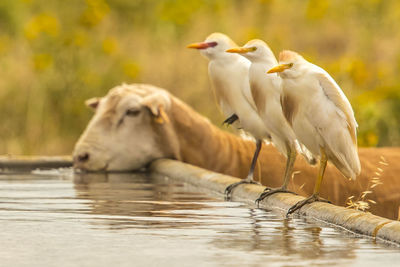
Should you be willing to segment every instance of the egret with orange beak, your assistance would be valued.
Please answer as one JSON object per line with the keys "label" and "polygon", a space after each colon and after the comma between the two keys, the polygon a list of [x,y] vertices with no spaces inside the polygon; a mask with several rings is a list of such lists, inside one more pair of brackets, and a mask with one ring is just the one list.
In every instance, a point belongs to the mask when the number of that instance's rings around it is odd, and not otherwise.
{"label": "egret with orange beak", "polygon": [[231,122],[237,116],[241,126],[245,131],[250,133],[256,140],[256,149],[252,160],[247,178],[226,188],[225,193],[229,197],[233,189],[240,184],[251,183],[256,183],[253,178],[254,171],[258,156],[262,146],[263,139],[270,139],[270,135],[256,110],[255,104],[251,95],[248,77],[250,62],[246,59],[236,54],[226,53],[227,49],[238,46],[227,36],[220,33],[213,33],[207,37],[204,42],[191,44],[186,47],[190,48],[194,48],[199,50],[201,54],[209,60],[208,71],[211,83],[218,103],[224,115],[228,117],[227,122]]}
{"label": "egret with orange beak", "polygon": [[243,46],[229,49],[226,52],[239,54],[251,61],[249,73],[250,89],[257,108],[258,113],[263,120],[267,129],[271,135],[272,142],[276,147],[280,153],[287,157],[286,167],[284,172],[283,185],[279,188],[274,189],[268,188],[260,196],[256,201],[257,203],[268,196],[278,192],[290,192],[287,188],[291,177],[298,147],[301,153],[306,154],[306,159],[310,161],[315,160],[310,154],[303,153],[296,141],[296,137],[291,127],[287,121],[283,113],[281,103],[282,88],[281,87],[281,78],[276,75],[265,75],[265,71],[277,65],[278,63],[272,51],[264,41],[256,39],[250,41]]}
{"label": "egret with orange beak", "polygon": [[356,130],[357,124],[351,105],[341,89],[329,74],[321,68],[309,62],[295,52],[286,50],[280,53],[279,58],[280,64],[268,70],[269,75],[276,73],[282,78],[283,95],[282,100],[282,106],[286,119],[292,127],[298,140],[306,146],[308,150],[320,159],[320,166],[313,193],[310,197],[297,203],[289,209],[287,214],[290,214],[304,206],[305,204],[323,200],[318,196],[328,160],[335,165],[345,177],[353,179],[360,174],[361,168],[357,150]]}

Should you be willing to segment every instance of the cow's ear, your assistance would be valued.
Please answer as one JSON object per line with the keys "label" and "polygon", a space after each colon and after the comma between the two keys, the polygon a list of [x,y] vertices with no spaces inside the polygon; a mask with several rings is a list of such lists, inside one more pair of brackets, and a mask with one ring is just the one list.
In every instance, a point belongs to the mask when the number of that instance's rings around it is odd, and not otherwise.
{"label": "cow's ear", "polygon": [[154,117],[155,122],[159,123],[160,124],[168,123],[170,121],[168,116],[165,110],[166,110],[165,96],[158,94],[153,94],[153,95],[145,97],[142,101],[142,105],[148,108]]}
{"label": "cow's ear", "polygon": [[96,98],[91,98],[85,101],[86,106],[87,106],[92,109],[95,110],[97,107],[100,101],[100,98],[98,97],[94,97]]}

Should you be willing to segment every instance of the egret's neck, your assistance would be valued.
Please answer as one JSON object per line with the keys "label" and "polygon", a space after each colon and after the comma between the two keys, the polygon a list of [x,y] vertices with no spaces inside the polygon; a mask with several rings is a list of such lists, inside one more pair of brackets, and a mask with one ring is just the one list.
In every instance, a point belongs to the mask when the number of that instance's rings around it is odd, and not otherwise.
{"label": "egret's neck", "polygon": [[275,66],[277,66],[272,62],[271,62],[264,60],[261,60],[257,61],[252,61],[252,63],[250,67],[250,72],[257,75],[257,76],[264,77],[271,77],[270,74],[267,74],[267,71],[271,68]]}
{"label": "egret's neck", "polygon": [[[252,63],[250,68],[249,75],[250,84],[252,90],[255,89],[262,90],[265,95],[263,97],[271,97],[271,95],[277,95],[278,98],[282,91],[281,86],[281,79],[275,74],[266,74],[267,70],[274,66],[275,66],[273,62],[269,63],[265,61],[260,62]],[[263,98],[260,96],[259,97]],[[261,100],[263,99],[258,99]]]}
{"label": "egret's neck", "polygon": [[219,53],[214,55],[210,55],[209,60],[210,60],[210,64],[215,64],[225,66],[229,66],[229,65],[239,61],[242,60],[246,60],[244,59],[245,58],[241,59],[241,56],[236,54],[227,53],[223,52],[225,53]]}
{"label": "egret's neck", "polygon": [[278,65],[278,63],[274,56],[262,56],[260,57],[255,57],[251,58],[251,63],[257,65],[265,67],[263,68],[268,68],[265,72],[269,69]]}

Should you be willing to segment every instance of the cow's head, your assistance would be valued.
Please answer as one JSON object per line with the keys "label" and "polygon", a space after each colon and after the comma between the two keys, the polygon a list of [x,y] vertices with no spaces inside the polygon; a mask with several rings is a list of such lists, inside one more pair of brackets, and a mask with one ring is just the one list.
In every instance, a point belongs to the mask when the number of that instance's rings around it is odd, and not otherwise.
{"label": "cow's head", "polygon": [[75,168],[92,171],[135,170],[142,168],[155,159],[160,158],[178,158],[178,146],[170,120],[169,115],[172,100],[170,94],[159,88],[149,85],[140,84],[128,85],[123,84],[110,90],[106,96],[87,100],[85,104],[95,110],[95,114],[76,144],[73,154]]}

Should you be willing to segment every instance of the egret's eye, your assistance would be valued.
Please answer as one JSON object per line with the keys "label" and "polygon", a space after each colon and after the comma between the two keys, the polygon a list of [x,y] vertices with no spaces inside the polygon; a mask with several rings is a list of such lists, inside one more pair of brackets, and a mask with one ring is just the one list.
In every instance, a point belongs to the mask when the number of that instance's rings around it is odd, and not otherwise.
{"label": "egret's eye", "polygon": [[294,63],[289,63],[288,65],[289,67],[293,67]]}
{"label": "egret's eye", "polygon": [[207,42],[207,46],[210,47],[214,47],[218,45],[218,43],[216,42]]}
{"label": "egret's eye", "polygon": [[133,109],[128,109],[125,114],[127,116],[133,116],[131,117],[138,116],[140,114],[141,110],[137,109],[135,109],[131,108]]}

